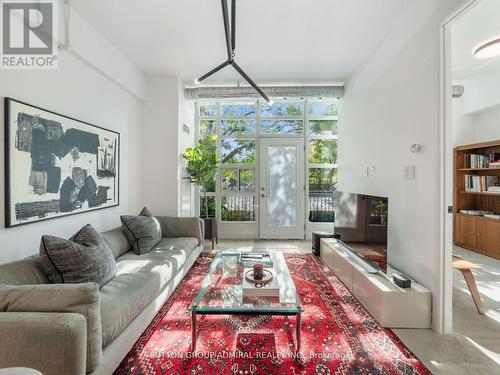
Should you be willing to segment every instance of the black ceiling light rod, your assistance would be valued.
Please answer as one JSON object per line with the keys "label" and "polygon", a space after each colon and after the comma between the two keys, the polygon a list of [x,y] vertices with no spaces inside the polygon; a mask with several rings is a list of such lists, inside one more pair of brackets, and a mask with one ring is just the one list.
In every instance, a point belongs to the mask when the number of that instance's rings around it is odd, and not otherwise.
{"label": "black ceiling light rod", "polygon": [[225,39],[228,57],[227,60],[210,71],[197,79],[193,82],[197,85],[210,76],[227,66],[232,65],[237,72],[262,96],[269,105],[273,104],[272,100],[268,97],[236,63],[234,60],[235,55],[236,39],[235,37],[236,33],[236,0],[231,0],[231,27],[229,24],[229,16],[227,0],[221,0],[225,34]]}
{"label": "black ceiling light rod", "polygon": [[236,45],[236,37],[235,39],[236,33],[236,0],[232,0],[231,11],[231,29],[232,53],[234,58],[235,49]]}
{"label": "black ceiling light rod", "polygon": [[233,30],[230,29],[228,13],[227,2],[226,0],[221,0],[223,16],[224,27],[225,33],[225,38],[228,57],[228,61],[233,61],[234,53],[231,46],[231,32],[235,33],[234,32],[234,28]]}
{"label": "black ceiling light rod", "polygon": [[251,79],[238,65],[234,60],[232,64],[231,64],[238,73],[256,90],[264,99],[267,103],[271,105],[272,101]]}
{"label": "black ceiling light rod", "polygon": [[213,69],[208,72],[194,81],[195,84],[197,85],[201,83],[201,81],[205,80],[207,78],[220,70],[225,67],[231,64],[232,63],[228,60],[227,60]]}

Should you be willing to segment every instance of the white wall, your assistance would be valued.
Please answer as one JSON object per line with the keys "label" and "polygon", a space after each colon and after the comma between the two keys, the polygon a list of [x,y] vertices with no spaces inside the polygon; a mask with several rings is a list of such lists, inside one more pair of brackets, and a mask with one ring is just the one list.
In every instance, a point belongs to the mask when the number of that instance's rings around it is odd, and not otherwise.
{"label": "white wall", "polygon": [[[136,68],[115,48],[74,11],[71,12],[71,49],[59,51],[59,69],[50,71],[44,70],[14,71],[0,70],[0,96],[14,98],[65,115],[119,132],[121,137],[120,164],[120,206],[50,220],[7,229],[3,226],[5,213],[3,171],[4,125],[1,131],[0,152],[2,156],[0,190],[0,263],[15,260],[38,252],[40,238],[44,233],[67,238],[79,230],[83,225],[90,223],[100,232],[120,225],[119,215],[139,212],[142,206],[141,156],[142,136],[141,128],[143,112],[144,80],[142,73]],[[61,4],[59,30],[61,43],[65,42],[64,34],[63,9]],[[0,117],[3,123],[4,115],[0,112]]]}
{"label": "white wall", "polygon": [[[142,73],[78,14],[72,10],[71,17],[71,49],[59,51],[59,69],[52,71],[0,71],[0,96],[14,98],[65,115],[120,132],[121,138],[120,181],[120,206],[46,221],[8,229],[4,228],[5,207],[3,198],[0,199],[0,263],[15,260],[38,252],[40,238],[44,233],[68,238],[84,225],[90,222],[100,232],[120,225],[119,215],[124,214],[136,214],[145,204],[156,214],[191,214],[190,187],[181,189],[180,152],[194,141],[194,103],[184,99],[182,83],[175,77],[151,77],[146,80]],[[60,42],[65,44],[63,9],[61,5],[60,16]],[[193,130],[189,136],[182,133],[182,122],[189,124]],[[0,197],[4,196],[4,183],[0,180]],[[3,155],[4,141],[0,139],[0,155]],[[0,170],[4,169],[4,163],[0,162]]]}
{"label": "white wall", "polygon": [[452,138],[453,146],[496,140],[500,140],[500,105],[483,111],[474,113],[465,113],[463,105],[467,99],[466,94],[472,95],[467,90],[462,98],[452,100]]}
{"label": "white wall", "polygon": [[[144,138],[143,147],[143,181],[144,203],[155,215],[191,215],[191,207],[187,208],[187,202],[192,193],[188,186],[184,185],[183,176],[183,163],[181,155],[185,148],[192,145],[194,138],[194,102],[185,100],[183,85],[177,77],[147,77],[146,82],[145,120],[142,129]],[[191,126],[191,134],[185,135],[182,131],[182,122],[185,122]]]}
{"label": "white wall", "polygon": [[474,124],[475,142],[479,142],[495,140],[500,140],[500,107],[495,107],[495,108],[479,113],[474,116]]}
{"label": "white wall", "polygon": [[[464,144],[473,143],[475,138],[474,121],[474,115],[468,114],[464,114],[464,104],[465,98],[464,96],[452,99],[452,117],[451,121],[452,133],[452,143],[453,147]],[[450,152],[454,152],[451,149]]]}
{"label": "white wall", "polygon": [[[408,24],[403,24],[393,30],[379,50],[389,50],[388,59],[382,62],[383,57],[378,53],[347,82],[339,126],[339,189],[348,191],[385,196],[389,197],[389,219],[388,260],[391,265],[413,278],[433,291],[434,321],[438,321],[438,307],[441,301],[439,282],[440,271],[437,266],[440,254],[439,233],[439,149],[439,90],[440,74],[439,25],[462,2],[453,0],[441,1],[432,16],[426,18],[413,34],[407,31]],[[403,172],[404,165],[414,165],[416,169],[416,180],[405,180]],[[391,42],[397,47],[398,35],[406,35],[408,39],[396,53],[391,48]],[[418,155],[410,153],[409,148],[412,143],[419,143],[424,147]],[[377,170],[368,177],[363,177],[363,168],[374,165]]]}
{"label": "white wall", "polygon": [[[120,183],[120,206],[46,221],[13,228],[4,228],[4,182],[0,181],[0,263],[17,259],[38,252],[40,237],[44,234],[50,234],[67,238],[72,235],[85,224],[90,223],[100,231],[120,225],[119,214],[134,213],[140,209],[141,203],[140,149],[141,137],[140,127],[142,120],[142,102],[134,96],[73,55],[64,52],[60,54],[59,69],[54,71],[0,71],[0,96],[7,96],[94,124],[120,132],[121,138]],[[4,156],[3,125],[0,143],[0,155]],[[4,164],[2,160],[0,168],[3,172]]]}
{"label": "white wall", "polygon": [[146,77],[146,98],[144,110],[144,121],[142,129],[143,137],[142,171],[144,203],[155,215],[176,215],[178,210],[178,114],[178,89],[179,81],[177,77]]}
{"label": "white wall", "polygon": [[[111,44],[104,38],[84,19],[75,11],[71,8],[70,25],[70,45],[69,52],[93,69],[99,71],[120,87],[141,99],[145,97],[145,84],[143,74]],[[64,17],[65,11],[65,7],[62,1],[59,4],[59,27],[61,44],[66,44],[65,25]]]}
{"label": "white wall", "polygon": [[[195,215],[195,190],[192,184],[185,178],[185,162],[182,157],[182,153],[189,147],[192,147],[195,141],[196,124],[195,123],[195,102],[191,100],[186,100],[184,96],[184,85],[179,81],[178,97],[179,95],[179,117],[178,121],[179,129],[179,137],[178,173],[179,178],[178,213],[181,216],[190,216]],[[190,132],[188,135],[183,129],[183,124],[185,124],[190,128]]]}

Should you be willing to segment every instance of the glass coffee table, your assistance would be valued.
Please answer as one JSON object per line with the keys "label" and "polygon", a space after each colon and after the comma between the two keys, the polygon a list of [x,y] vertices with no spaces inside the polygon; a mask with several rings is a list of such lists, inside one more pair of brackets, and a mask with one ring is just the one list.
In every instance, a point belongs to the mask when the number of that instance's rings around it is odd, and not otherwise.
{"label": "glass coffee table", "polygon": [[[195,352],[197,335],[196,319],[198,314],[209,314],[260,315],[280,315],[287,316],[296,315],[296,350],[300,352],[301,340],[301,314],[303,310],[293,281],[282,253],[246,253],[234,251],[223,251],[218,253],[211,263],[209,271],[202,284],[198,293],[189,309],[192,315],[192,322],[191,326],[192,336],[191,350]],[[251,268],[256,262],[275,269],[279,284],[279,297],[243,297],[242,285],[244,268]],[[246,257],[251,256],[256,257],[252,259],[242,257],[243,253]],[[258,259],[259,254],[264,258]]]}

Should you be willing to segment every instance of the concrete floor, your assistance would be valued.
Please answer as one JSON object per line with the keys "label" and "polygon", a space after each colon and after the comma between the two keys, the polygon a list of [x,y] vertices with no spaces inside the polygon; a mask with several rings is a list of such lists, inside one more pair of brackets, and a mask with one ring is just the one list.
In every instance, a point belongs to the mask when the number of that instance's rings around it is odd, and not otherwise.
{"label": "concrete floor", "polygon": [[482,269],[473,271],[481,298],[486,311],[486,316],[478,314],[462,275],[459,271],[453,269],[453,321],[454,333],[449,335],[438,335],[430,330],[399,329],[394,331],[402,340],[426,365],[434,374],[472,374],[476,375],[485,374],[500,374],[500,261],[460,248],[456,247],[453,253],[482,266]]}
{"label": "concrete floor", "polygon": [[[453,270],[453,315],[454,333],[449,335],[438,335],[431,330],[421,329],[395,329],[394,331],[415,355],[435,374],[442,374],[465,375],[500,374],[500,261],[460,248],[455,248],[455,254],[483,266],[481,270],[474,271],[479,291],[486,311],[486,315],[479,315],[476,309],[461,273]],[[216,246],[216,250],[236,249],[244,251],[273,250],[288,252],[300,252],[307,253],[311,251],[311,241],[285,241],[257,240],[255,241],[222,241]]]}

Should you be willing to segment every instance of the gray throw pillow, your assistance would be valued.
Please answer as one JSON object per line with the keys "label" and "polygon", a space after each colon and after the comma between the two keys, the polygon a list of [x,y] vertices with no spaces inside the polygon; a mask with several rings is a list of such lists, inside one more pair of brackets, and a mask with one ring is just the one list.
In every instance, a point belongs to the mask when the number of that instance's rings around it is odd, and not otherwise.
{"label": "gray throw pillow", "polygon": [[145,206],[138,216],[130,215],[125,215],[121,216],[122,227],[126,236],[133,248],[133,251],[137,254],[145,254],[152,250],[160,241],[162,237],[161,227],[157,219],[153,217],[150,211]]}
{"label": "gray throw pillow", "polygon": [[94,282],[101,286],[105,284],[114,277],[117,271],[117,266],[112,253],[104,239],[90,224],[86,224],[81,230],[68,240],[54,236],[44,235],[41,240],[40,249],[40,258],[42,266],[50,282],[55,283],[77,283]]}

